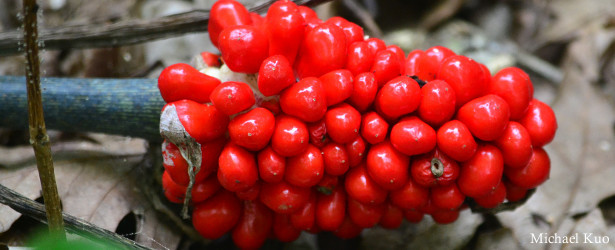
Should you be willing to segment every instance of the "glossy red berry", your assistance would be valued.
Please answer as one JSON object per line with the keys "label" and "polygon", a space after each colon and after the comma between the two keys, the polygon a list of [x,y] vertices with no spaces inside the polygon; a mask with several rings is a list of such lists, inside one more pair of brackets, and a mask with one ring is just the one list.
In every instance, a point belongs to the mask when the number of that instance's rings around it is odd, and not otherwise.
{"label": "glossy red berry", "polygon": [[350,218],[355,225],[362,228],[369,228],[375,226],[380,220],[383,214],[384,214],[385,204],[367,204],[359,202],[353,199],[348,199],[347,213]]}
{"label": "glossy red berry", "polygon": [[467,196],[474,198],[486,195],[492,192],[500,182],[502,178],[504,170],[503,163],[503,158],[499,149],[490,144],[484,144],[479,146],[473,157],[468,161],[463,163],[461,167],[461,172],[457,182],[460,190]]}
{"label": "glossy red berry", "polygon": [[178,63],[166,67],[160,74],[158,78],[158,86],[163,100],[167,103],[186,99],[201,103],[205,103],[210,101],[209,97],[212,91],[221,83],[219,79],[202,73],[186,63]]}
{"label": "glossy red berry", "polygon": [[419,106],[421,99],[421,91],[418,83],[414,80],[406,76],[399,76],[389,81],[378,91],[375,102],[376,108],[381,111],[384,115],[395,118],[415,111]]}
{"label": "glossy red berry", "polygon": [[292,185],[299,187],[310,187],[316,185],[322,178],[324,174],[324,163],[321,150],[310,144],[308,144],[307,148],[303,153],[288,158],[286,164],[285,177],[285,181]]}
{"label": "glossy red berry", "polygon": [[211,7],[210,11],[210,15],[208,25],[208,31],[210,39],[214,46],[218,47],[218,39],[220,34],[225,28],[238,25],[248,25],[252,23],[252,20],[248,11],[242,4],[236,1],[232,0],[225,0],[223,1],[218,1]]}
{"label": "glossy red berry", "polygon": [[376,82],[375,77],[373,73],[367,72],[365,73],[361,73],[355,76],[354,81],[353,87],[353,91],[350,97],[347,102],[357,109],[358,111],[363,112],[367,110],[371,106],[375,99],[378,91],[378,86]]}
{"label": "glossy red berry", "polygon": [[397,57],[400,64],[400,73],[403,73],[404,68],[405,64],[405,60],[406,58],[405,53],[399,46],[395,45],[388,45],[386,48],[386,50],[393,52]]}
{"label": "glossy red berry", "polygon": [[293,64],[297,55],[305,30],[304,26],[305,21],[298,9],[296,4],[291,1],[277,1],[270,6],[265,19],[265,28],[266,28],[269,41],[269,55],[281,55],[288,59],[291,64]]}
{"label": "glossy red berry", "polygon": [[243,206],[242,213],[237,224],[231,233],[233,241],[237,247],[244,249],[255,249],[262,246],[269,235],[273,224],[273,212],[259,201],[244,201]]}
{"label": "glossy red berry", "polygon": [[438,224],[449,224],[454,222],[458,219],[459,215],[459,210],[445,210],[439,209],[434,211],[434,212],[430,214],[434,221]]}
{"label": "glossy red berry", "polygon": [[242,207],[238,198],[230,192],[225,190],[222,190],[209,199],[196,205],[192,214],[192,223],[199,234],[206,239],[218,239],[231,230],[237,223],[241,214]]}
{"label": "glossy red berry", "polygon": [[536,99],[534,99],[530,102],[527,113],[518,121],[527,129],[534,147],[541,147],[552,141],[558,126],[554,112],[548,105]]}
{"label": "glossy red berry", "polygon": [[353,75],[349,70],[341,69],[332,71],[323,75],[319,78],[323,85],[324,90],[326,99],[327,106],[331,106],[342,102],[347,99],[352,95],[353,91]]}
{"label": "glossy red berry", "polygon": [[418,70],[417,72],[418,64],[418,58],[423,57],[425,52],[421,50],[412,50],[405,59],[404,63],[404,67],[402,70],[403,75],[410,76],[408,77],[415,76],[419,77],[419,79],[423,79],[418,76]]}
{"label": "glossy red berry", "polygon": [[238,113],[247,109],[256,103],[255,102],[254,93],[248,84],[241,82],[224,82],[215,88],[210,95],[211,100],[218,110],[227,115],[232,115]]}
{"label": "glossy red berry", "polygon": [[409,222],[414,223],[418,223],[423,220],[424,215],[425,214],[417,210],[411,209],[407,210],[404,210],[404,218]]}
{"label": "glossy red berry", "polygon": [[276,122],[271,141],[271,145],[274,151],[282,156],[294,156],[299,154],[306,150],[309,140],[308,130],[305,123],[294,117],[284,115],[280,115],[276,118]]}
{"label": "glossy red berry", "polygon": [[263,181],[271,183],[279,182],[283,180],[285,170],[286,162],[286,158],[280,155],[274,151],[270,145],[264,149],[260,151],[257,156],[257,160],[259,172],[259,176]]}
{"label": "glossy red berry", "polygon": [[390,80],[401,75],[401,64],[399,60],[397,55],[393,52],[388,50],[379,50],[375,55],[373,64],[370,70],[374,75],[377,83],[380,88],[382,86]]}
{"label": "glossy red berry", "polygon": [[363,28],[360,26],[343,18],[338,16],[336,16],[329,18],[326,22],[326,23],[330,23],[335,25],[342,29],[345,35],[346,39],[346,43],[349,45],[355,42],[359,41],[363,41],[364,37],[364,35]]}
{"label": "glossy red berry", "polygon": [[342,225],[332,233],[337,237],[343,239],[350,239],[358,237],[361,233],[363,229],[363,228],[355,224],[352,220],[349,215],[346,215]]}
{"label": "glossy red berry", "polygon": [[354,75],[366,72],[370,70],[373,64],[375,56],[369,48],[367,41],[357,41],[349,45],[348,50],[346,57],[345,68],[349,70]]}
{"label": "glossy red berry", "polygon": [[202,202],[210,198],[220,190],[221,186],[215,175],[211,175],[206,179],[202,181],[195,183],[191,192],[192,194],[191,201],[195,204]]}
{"label": "glossy red berry", "polygon": [[285,181],[274,183],[263,183],[260,192],[260,200],[268,207],[277,213],[292,213],[302,208],[308,201],[311,193],[309,188],[296,187],[285,182]]}
{"label": "glossy red berry", "polygon": [[505,100],[498,96],[490,94],[485,96],[477,98],[464,104],[459,110],[457,115],[457,119],[466,125],[473,135],[482,140],[487,141],[492,141],[502,136],[508,124],[510,116],[510,113],[508,105]]}
{"label": "glossy red berry", "polygon": [[446,155],[437,149],[429,153],[421,155],[417,157],[413,158],[410,169],[412,179],[416,181],[416,183],[424,187],[428,187],[428,188],[440,186],[446,186],[455,183],[460,173],[460,168],[457,162]]}
{"label": "glossy red berry", "polygon": [[[163,167],[173,181],[180,185],[185,186],[189,185],[188,164],[187,162],[183,157],[178,147],[174,144],[166,140],[164,140],[162,144]],[[195,177],[195,182],[200,182],[206,178],[218,168],[217,160],[226,142],[224,138],[220,138],[208,143],[201,144],[201,158],[202,156],[200,170]]]}
{"label": "glossy red berry", "polygon": [[274,55],[265,59],[262,63],[260,67],[257,80],[259,91],[265,96],[272,96],[278,94],[283,90],[294,83],[295,83],[295,78],[292,66],[286,57],[279,55]]}
{"label": "glossy red berry", "polygon": [[417,117],[413,116],[404,118],[392,127],[390,137],[391,144],[399,151],[410,156],[426,153],[433,150],[436,145],[436,133],[434,129]]}
{"label": "glossy red berry", "polygon": [[501,182],[492,192],[484,196],[474,198],[474,201],[479,205],[484,208],[490,209],[496,207],[503,202],[506,198],[506,190],[505,186],[503,182]]}
{"label": "glossy red berry", "polygon": [[409,175],[408,167],[410,162],[410,158],[394,148],[388,140],[372,146],[369,151],[367,157],[367,170],[371,178],[382,187],[387,190],[394,190],[403,187],[407,182]]}
{"label": "glossy red berry", "polygon": [[422,96],[420,104],[418,108],[418,114],[421,119],[432,126],[437,127],[443,124],[451,119],[455,112],[455,94],[451,86],[446,82],[439,80],[428,81],[421,89]]}
{"label": "glossy red berry", "polygon": [[486,79],[479,64],[473,60],[464,56],[458,55],[454,55],[447,58],[442,62],[437,75],[436,78],[444,81],[451,85],[451,86],[455,92],[456,100],[456,107],[460,107],[471,100],[479,97],[485,94],[488,88],[488,79]]}
{"label": "glossy red berry", "polygon": [[237,197],[241,200],[246,201],[253,201],[258,199],[260,194],[261,182],[257,181],[255,184],[248,188],[240,191],[236,191],[235,193]]}
{"label": "glossy red berry", "polygon": [[294,212],[290,214],[291,224],[296,228],[300,230],[310,230],[315,228],[315,214],[317,198],[316,192],[309,192],[309,197],[305,204]]}
{"label": "glossy red berry", "polygon": [[215,106],[207,104],[200,104],[196,102],[188,100],[181,100],[164,105],[161,120],[169,119],[176,119],[173,117],[165,117],[165,115],[171,115],[175,114],[183,126],[187,133],[200,143],[205,143],[216,139],[224,135],[230,119],[225,114],[218,110]]}
{"label": "glossy red berry", "polygon": [[318,193],[315,213],[315,217],[317,226],[322,230],[333,231],[340,227],[343,222],[345,216],[346,210],[346,195],[344,191],[344,188],[340,186],[334,189],[331,194],[326,194]]}
{"label": "glossy red berry", "polygon": [[366,40],[364,40],[368,43],[368,47],[372,54],[375,55],[380,51],[386,49],[386,45],[384,41],[378,38],[373,37]]}
{"label": "glossy red berry", "polygon": [[348,196],[357,201],[366,204],[378,204],[383,203],[386,199],[387,195],[387,191],[382,188],[371,178],[367,172],[365,165],[364,164],[351,169],[350,169],[345,178],[345,189]]}
{"label": "glossy red berry", "polygon": [[257,151],[264,148],[269,142],[273,134],[275,126],[275,117],[271,112],[263,108],[256,108],[237,116],[229,123],[228,129],[231,141],[251,151]]}
{"label": "glossy red berry", "polygon": [[461,192],[456,183],[451,184],[446,186],[441,186],[435,187],[431,189],[430,198],[433,205],[439,209],[444,209],[453,210],[459,208],[465,200],[465,195]]}
{"label": "glossy red berry", "polygon": [[489,93],[498,95],[504,99],[508,104],[510,108],[510,119],[515,120],[520,119],[527,111],[529,103],[532,99],[530,85],[532,84],[527,74],[520,69],[515,67],[509,67],[501,70],[494,75],[489,86]]}
{"label": "glossy red berry", "polygon": [[327,106],[325,92],[322,83],[318,78],[308,77],[309,78],[304,78],[283,91],[280,97],[280,105],[284,113],[294,116],[306,122],[314,122],[320,120],[325,114],[327,110]]}
{"label": "glossy red berry", "polygon": [[403,221],[403,211],[398,207],[390,203],[386,203],[385,211],[379,223],[381,227],[388,229],[395,229],[399,228],[399,227]]}
{"label": "glossy red berry", "polygon": [[348,154],[344,145],[333,142],[330,142],[322,148],[322,152],[324,163],[325,168],[325,172],[329,175],[338,176],[345,174],[348,170],[350,165],[348,157]]}
{"label": "glossy red berry", "polygon": [[389,126],[386,120],[374,111],[363,114],[361,125],[361,135],[368,143],[373,144],[377,144],[385,140],[387,135]]}
{"label": "glossy red berry", "polygon": [[246,73],[250,74],[258,72],[261,64],[269,55],[268,50],[269,46],[267,38],[264,32],[254,26],[244,25],[234,26],[226,28],[220,33],[218,46],[221,52],[222,58],[227,66],[234,72]]}
{"label": "glossy red berry", "polygon": [[273,221],[273,233],[276,239],[282,242],[291,242],[297,239],[301,235],[301,231],[293,226],[290,218],[290,214],[283,214],[275,213]]}
{"label": "glossy red berry", "polygon": [[325,117],[325,123],[329,137],[335,142],[342,144],[348,143],[358,136],[361,123],[361,114],[355,109],[351,106],[345,103],[343,103],[336,106],[332,107],[326,112]]}
{"label": "glossy red berry", "polygon": [[348,154],[349,158],[350,166],[353,167],[358,165],[362,162],[365,157],[367,146],[364,140],[361,136],[357,136],[352,142],[346,144],[346,150]]}
{"label": "glossy red berry", "polygon": [[424,51],[422,55],[417,58],[414,75],[415,75],[420,79],[426,81],[431,81],[435,79],[438,72],[443,61],[448,58],[455,55],[455,53],[449,49],[442,46],[434,46]]}
{"label": "glossy red berry", "polygon": [[519,123],[514,121],[510,121],[504,133],[501,137],[494,141],[495,145],[502,151],[505,166],[512,168],[521,168],[527,165],[533,153],[530,135],[525,128]]}
{"label": "glossy red berry", "polygon": [[442,152],[458,162],[463,162],[469,160],[474,154],[476,152],[477,144],[470,131],[465,124],[457,120],[451,120],[440,127],[437,132],[436,139],[438,147]]}
{"label": "glossy red berry", "polygon": [[341,28],[329,23],[323,23],[306,32],[295,65],[299,78],[312,77],[319,77],[324,74],[333,70],[340,69],[344,67],[346,59],[346,51],[347,47],[345,34]]}
{"label": "glossy red berry", "polygon": [[310,139],[310,143],[315,146],[321,148],[325,145],[330,141],[328,136],[327,135],[327,130],[325,122],[325,119],[324,119],[319,120],[319,121],[307,124]]}
{"label": "glossy red berry", "polygon": [[395,205],[403,209],[417,209],[426,205],[429,199],[429,189],[426,188],[419,185],[413,180],[409,177],[407,181],[402,188],[390,192],[390,202]]}
{"label": "glossy red berry", "polygon": [[163,192],[165,196],[170,202],[179,204],[183,203],[185,196],[186,191],[186,187],[178,184],[173,181],[170,176],[168,172],[169,171],[164,171],[162,177],[162,184]]}
{"label": "glossy red berry", "polygon": [[513,184],[519,187],[527,189],[531,189],[536,187],[544,182],[549,178],[550,166],[550,159],[547,153],[544,149],[540,148],[534,148],[532,156],[529,163],[525,167],[521,168],[507,168],[505,171],[506,176],[510,181]]}
{"label": "glossy red berry", "polygon": [[258,170],[254,155],[241,147],[231,142],[230,142],[224,148],[219,158],[219,166],[217,174],[220,184],[226,189],[233,192],[240,191],[248,188],[255,184],[258,179]]}
{"label": "glossy red berry", "polygon": [[503,182],[505,186],[506,190],[506,199],[511,202],[513,202],[521,200],[526,197],[526,196],[528,189],[523,188],[511,183],[509,180],[504,180]]}

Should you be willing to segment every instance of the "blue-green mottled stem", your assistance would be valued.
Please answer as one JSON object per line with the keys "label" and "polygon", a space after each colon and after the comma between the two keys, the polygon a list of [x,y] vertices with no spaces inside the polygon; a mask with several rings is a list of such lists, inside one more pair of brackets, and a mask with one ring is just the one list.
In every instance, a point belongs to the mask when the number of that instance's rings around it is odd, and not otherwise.
{"label": "blue-green mottled stem", "polygon": [[[67,78],[42,78],[41,82],[44,116],[47,128],[63,131],[74,132],[97,132],[143,138],[154,142],[161,141],[159,130],[159,120],[160,112],[165,103],[160,96],[155,79],[89,79]],[[26,81],[25,77],[5,76],[0,76],[0,127],[19,129],[28,129],[27,102]]]}

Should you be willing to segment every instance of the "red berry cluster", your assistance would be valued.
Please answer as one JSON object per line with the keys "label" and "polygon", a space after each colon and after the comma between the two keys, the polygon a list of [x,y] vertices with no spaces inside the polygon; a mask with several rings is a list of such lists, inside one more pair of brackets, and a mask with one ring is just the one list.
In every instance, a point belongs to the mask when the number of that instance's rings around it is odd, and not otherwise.
{"label": "red berry cluster", "polygon": [[[397,45],[387,45],[378,38],[365,39],[362,28],[338,16],[322,22],[311,9],[286,1],[278,1],[271,6],[265,17],[247,11],[245,7],[233,0],[222,0],[215,3],[210,11],[209,34],[212,41],[220,50],[222,61],[235,73],[257,74],[257,86],[235,81],[224,82],[200,72],[186,64],[170,65],[159,76],[159,89],[167,104],[164,109],[174,108],[182,127],[201,146],[202,160],[192,191],[193,225],[204,238],[215,239],[230,231],[236,244],[243,248],[257,248],[269,237],[292,242],[302,230],[311,232],[330,231],[343,238],[355,237],[362,229],[379,225],[386,228],[397,228],[404,218],[417,223],[427,213],[438,223],[450,223],[456,220],[468,197],[482,207],[493,208],[506,200],[516,201],[549,178],[550,159],[542,147],[553,139],[557,126],[553,111],[549,106],[533,98],[533,87],[527,74],[518,68],[505,68],[493,76],[485,66],[441,46],[412,51],[407,57]],[[163,184],[165,194],[170,201],[181,203],[189,183],[187,162],[176,145],[166,141],[163,145],[164,167]],[[218,58],[205,52],[202,58],[210,65],[218,64]]]}

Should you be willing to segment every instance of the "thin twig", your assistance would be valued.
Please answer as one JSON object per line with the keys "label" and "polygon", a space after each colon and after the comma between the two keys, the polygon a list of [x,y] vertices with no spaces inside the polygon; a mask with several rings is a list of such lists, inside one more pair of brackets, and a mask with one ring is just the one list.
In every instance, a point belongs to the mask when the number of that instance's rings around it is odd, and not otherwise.
{"label": "thin twig", "polygon": [[[102,228],[73,216],[64,213],[63,216],[67,230],[73,233],[83,235],[107,242],[112,242],[124,247],[124,248],[139,249],[148,249],[148,248],[108,230]],[[42,204],[36,202],[0,184],[0,203],[8,206],[20,213],[43,223],[47,223],[45,215],[45,210]]]}
{"label": "thin twig", "polygon": [[61,209],[61,204],[57,189],[51,152],[43,114],[42,98],[40,82],[40,70],[39,66],[37,20],[38,6],[35,0],[23,0],[24,27],[24,36],[27,62],[26,69],[26,81],[28,97],[28,109],[30,142],[33,147],[44,198],[47,218],[49,222],[49,229],[51,233],[57,234],[60,240],[65,240],[64,230]]}
{"label": "thin twig", "polygon": [[383,36],[383,33],[371,14],[354,0],[343,0],[343,2],[347,8],[351,10],[360,20],[367,29],[371,36],[379,38]]}
{"label": "thin twig", "polygon": [[[76,25],[46,29],[41,29],[39,40],[44,43],[47,50],[111,47],[134,44],[177,36],[190,33],[207,31],[207,25],[209,18],[209,12],[202,10],[195,10],[189,12],[157,18],[152,20],[129,20],[108,24],[86,25]],[[22,40],[19,31],[0,32],[0,56],[12,55],[20,53],[19,44]],[[252,7],[249,11],[260,12],[264,12],[271,5],[273,1],[269,1]],[[305,5],[316,5],[331,0],[294,0],[295,3]]]}

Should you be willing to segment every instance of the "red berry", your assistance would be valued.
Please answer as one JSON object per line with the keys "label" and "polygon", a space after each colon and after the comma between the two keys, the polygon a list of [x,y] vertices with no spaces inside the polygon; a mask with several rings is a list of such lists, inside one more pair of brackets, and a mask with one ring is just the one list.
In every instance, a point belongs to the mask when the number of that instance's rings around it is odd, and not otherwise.
{"label": "red berry", "polygon": [[301,235],[301,231],[293,226],[290,219],[291,216],[289,214],[285,214],[275,213],[273,221],[273,233],[276,239],[282,242],[291,242],[297,239]]}
{"label": "red berry", "polygon": [[240,191],[235,191],[236,195],[240,200],[247,201],[253,201],[258,199],[260,193],[261,183],[262,182],[258,181],[255,184],[248,188]]}
{"label": "red berry", "polygon": [[435,79],[439,69],[443,61],[448,58],[455,55],[455,53],[449,49],[441,46],[434,46],[424,51],[422,55],[417,58],[414,75],[415,75],[420,79],[426,81],[431,81]]}
{"label": "red berry", "polygon": [[349,45],[345,64],[345,68],[351,71],[352,74],[355,75],[366,72],[370,70],[373,64],[375,56],[369,48],[367,41],[357,41]]}
{"label": "red berry", "polygon": [[404,213],[404,218],[409,222],[414,223],[418,223],[423,220],[424,215],[425,214],[416,210],[411,209],[409,210],[405,210]]}
{"label": "red berry", "polygon": [[508,105],[501,97],[490,94],[485,96],[477,98],[463,105],[459,110],[457,115],[457,119],[465,124],[475,137],[485,141],[492,141],[502,136],[508,124],[510,116],[510,113]]}
{"label": "red berry", "polygon": [[530,160],[533,151],[530,136],[526,129],[518,122],[510,121],[504,133],[501,137],[494,141],[495,145],[502,151],[505,166],[513,168],[521,168],[527,165]]}
{"label": "red berry", "polygon": [[332,107],[326,112],[325,117],[325,124],[330,138],[334,141],[338,143],[342,144],[350,142],[359,135],[359,131],[361,123],[361,116],[359,112],[351,106],[347,104],[343,103],[336,106]]}
{"label": "red berry", "polygon": [[411,156],[426,153],[434,149],[436,145],[436,133],[434,129],[420,119],[414,116],[410,116],[403,119],[393,126],[391,131],[390,138],[391,143],[396,149],[405,154]]}
{"label": "red berry", "polygon": [[305,30],[304,26],[305,21],[298,9],[296,4],[291,1],[277,1],[270,6],[265,19],[268,38],[269,40],[269,55],[281,55],[287,58],[289,63],[293,64],[297,55]]}
{"label": "red berry", "polygon": [[469,160],[474,154],[476,152],[477,144],[470,131],[465,124],[457,120],[451,120],[443,125],[438,129],[436,137],[438,148],[445,154],[457,161],[462,162]]}
{"label": "red berry", "polygon": [[322,155],[320,149],[319,149],[312,145],[308,144],[307,148],[303,153],[288,158],[287,161],[285,173],[285,181],[292,185],[299,187],[310,187],[316,185],[322,178],[324,174],[324,164]]}
{"label": "red berry", "polygon": [[387,122],[379,115],[375,112],[371,111],[372,112],[365,113],[362,118],[361,127],[361,135],[368,143],[373,144],[377,144],[385,140],[387,135],[389,126]]}
{"label": "red berry", "polygon": [[332,233],[337,237],[343,239],[351,239],[359,236],[362,232],[363,228],[355,224],[352,220],[349,215],[346,215],[342,224]]}
{"label": "red berry", "polygon": [[352,142],[346,144],[346,150],[348,154],[349,158],[350,166],[353,167],[358,165],[361,163],[365,156],[366,148],[367,147],[364,140],[361,136],[357,136]]}
{"label": "red berry", "polygon": [[354,80],[354,84],[352,94],[348,100],[348,103],[355,107],[358,111],[363,112],[369,108],[372,104],[375,98],[378,91],[378,86],[376,82],[374,74],[366,71],[365,73],[361,73],[355,76]]}
{"label": "red berry", "polygon": [[231,142],[229,142],[225,147],[222,152],[219,159],[219,166],[217,174],[220,184],[226,189],[233,192],[244,190],[255,184],[258,179],[258,170],[255,159],[253,154],[246,150]]}
{"label": "red berry", "polygon": [[399,60],[397,55],[393,52],[388,50],[380,50],[375,54],[374,61],[372,67],[370,71],[374,74],[376,81],[379,87],[383,86],[386,83],[390,80],[401,75],[401,64]]}
{"label": "red berry", "polygon": [[379,223],[381,227],[388,229],[395,229],[399,228],[399,227],[403,221],[403,211],[398,207],[390,203],[386,203],[386,206],[385,211]]}
{"label": "red berry", "polygon": [[[181,154],[178,147],[174,144],[164,139],[162,146],[163,166],[173,181],[178,184],[186,187],[189,183],[188,168],[188,164]],[[225,138],[220,138],[210,142],[201,144],[201,163],[200,170],[195,177],[195,182],[200,182],[206,178],[218,168],[218,162],[217,160],[226,142]]]}
{"label": "red berry", "polygon": [[444,209],[453,210],[459,208],[465,200],[465,195],[463,194],[455,183],[453,183],[447,186],[441,186],[432,188],[430,196],[432,204],[439,209]]}
{"label": "red berry", "polygon": [[264,148],[269,142],[273,134],[275,125],[275,117],[271,112],[263,108],[256,108],[237,116],[229,123],[228,129],[231,140],[238,145],[252,151],[257,151]]}
{"label": "red berry", "polygon": [[368,47],[371,52],[371,54],[376,55],[378,51],[384,50],[386,49],[386,45],[384,41],[378,38],[375,38],[373,37],[366,40],[364,40],[368,43]]}
{"label": "red berry", "polygon": [[205,103],[210,101],[209,97],[211,92],[220,84],[220,80],[200,72],[191,66],[184,63],[178,63],[167,67],[161,72],[158,81],[158,87],[162,97],[167,103],[186,99],[201,103]]}
{"label": "red berry", "polygon": [[274,55],[265,59],[261,64],[257,79],[259,91],[265,96],[272,96],[278,94],[283,90],[294,83],[295,83],[295,78],[292,66],[286,57],[279,55]]}
{"label": "red berry", "polygon": [[218,45],[223,59],[225,63],[232,71],[236,72],[252,74],[258,72],[261,64],[269,55],[268,50],[269,44],[266,36],[263,31],[254,26],[242,25],[238,26],[233,26],[226,28],[220,33]]}
{"label": "red berry", "polygon": [[421,91],[418,83],[414,80],[406,76],[401,76],[393,79],[388,82],[378,91],[375,102],[376,108],[381,111],[384,115],[395,118],[415,111],[419,106],[421,99]]}
{"label": "red berry", "polygon": [[400,73],[403,73],[405,62],[406,57],[404,52],[399,46],[395,45],[390,45],[386,47],[386,50],[393,52],[397,57],[400,64]]}
{"label": "red berry", "polygon": [[549,157],[547,153],[544,149],[540,148],[534,148],[532,156],[529,163],[525,167],[521,168],[507,168],[505,171],[506,176],[510,181],[513,184],[519,187],[527,189],[531,189],[536,187],[544,182],[549,178],[550,166],[550,161]]}
{"label": "red berry", "polygon": [[373,145],[370,149],[367,156],[367,170],[370,176],[375,182],[387,190],[394,190],[403,187],[406,183],[409,177],[408,168],[410,162],[410,158],[395,149],[388,140],[383,142],[375,145]]}
{"label": "red berry", "polygon": [[205,201],[211,197],[220,190],[221,186],[216,176],[213,175],[202,181],[195,183],[191,192],[192,196],[192,203],[196,204]]}
{"label": "red berry", "polygon": [[530,102],[527,113],[518,121],[527,129],[534,147],[541,147],[552,141],[558,126],[554,112],[548,105],[536,99],[534,99]]}
{"label": "red berry", "polygon": [[170,202],[179,204],[183,203],[185,196],[186,191],[186,187],[178,184],[173,181],[170,176],[168,172],[169,171],[164,171],[162,177],[162,182],[163,192],[165,196]]}
{"label": "red berry", "polygon": [[322,83],[318,78],[310,77],[303,79],[284,90],[280,97],[280,105],[284,113],[297,117],[306,122],[315,122],[322,118],[327,110],[327,106],[325,92]]}
{"label": "red berry", "polygon": [[306,32],[300,51],[297,57],[296,65],[297,73],[300,78],[311,77],[318,77],[333,70],[340,69],[344,66],[346,58],[346,51],[347,47],[345,35],[342,29],[332,24],[327,23],[323,23]]}
{"label": "red berry", "polygon": [[343,222],[345,216],[346,204],[346,195],[344,191],[343,187],[336,187],[330,195],[319,193],[317,195],[317,200],[315,214],[316,224],[320,229],[329,231],[333,231],[340,227]]}
{"label": "red berry", "polygon": [[243,206],[242,213],[238,222],[232,232],[232,239],[236,246],[243,249],[256,249],[262,246],[269,235],[273,224],[273,213],[264,205],[259,201],[244,201]]}
{"label": "red berry", "polygon": [[224,1],[218,1],[211,7],[210,11],[210,15],[208,25],[208,30],[210,39],[214,46],[218,47],[218,39],[220,34],[225,28],[238,25],[248,25],[252,23],[252,20],[248,11],[242,4],[236,1],[232,0],[226,0]]}
{"label": "red berry", "polygon": [[521,200],[526,197],[526,196],[528,189],[522,188],[513,184],[510,181],[506,180],[502,182],[504,182],[506,190],[506,199],[511,202],[513,202]]}
{"label": "red berry", "polygon": [[211,100],[218,110],[227,115],[232,115],[238,113],[247,109],[256,103],[255,102],[254,93],[248,84],[241,82],[224,82],[215,88],[210,95]]}
{"label": "red berry", "polygon": [[447,58],[442,62],[437,75],[436,78],[444,81],[451,85],[451,86],[455,92],[456,100],[456,107],[460,107],[469,101],[485,94],[488,86],[488,79],[486,79],[479,64],[473,60],[464,56],[458,55],[454,55]]}
{"label": "red berry", "polygon": [[299,5],[297,8],[301,15],[304,19],[313,18],[318,18],[317,13],[309,7]]}
{"label": "red berry", "polygon": [[209,67],[220,67],[221,65],[220,56],[216,54],[209,52],[205,51],[207,52],[202,52],[200,53],[200,57],[204,64]]}
{"label": "red berry", "polygon": [[268,207],[277,213],[292,213],[302,208],[308,201],[310,197],[310,189],[297,187],[282,181],[275,183],[263,183],[260,192],[260,200]]}
{"label": "red berry", "polygon": [[273,150],[271,146],[269,146],[259,152],[257,156],[258,167],[259,171],[259,176],[263,181],[272,183],[279,182],[283,180],[285,170],[286,162],[286,158],[280,155]]}
{"label": "red berry", "polygon": [[435,127],[439,126],[450,120],[455,112],[455,93],[449,84],[440,80],[433,80],[424,85],[421,89],[422,95],[421,102],[418,108],[418,114],[421,119],[427,123]]}
{"label": "red berry", "polygon": [[445,155],[440,150],[436,149],[430,153],[418,156],[418,158],[414,158],[411,165],[410,170],[412,178],[418,184],[424,187],[428,187],[428,188],[440,186],[446,186],[454,183],[458,177],[460,172],[460,168],[457,162]]}
{"label": "red berry", "polygon": [[339,70],[335,70],[325,74],[319,78],[323,85],[326,99],[327,106],[331,106],[342,102],[347,99],[352,95],[353,91],[353,75],[349,70],[341,69]]}
{"label": "red berry", "polygon": [[308,200],[305,204],[290,215],[291,222],[294,227],[300,230],[309,230],[315,228],[315,212],[316,208],[317,196],[315,192],[310,192]]}
{"label": "red berry", "polygon": [[330,175],[337,176],[345,174],[349,168],[349,164],[348,155],[345,146],[334,142],[330,142],[322,148],[323,160],[324,160],[325,172]]}
{"label": "red berry", "polygon": [[413,180],[410,177],[402,188],[395,190],[390,193],[390,202],[395,205],[401,208],[406,209],[416,209],[422,207],[426,205],[429,199],[429,190],[426,188],[419,185]]}
{"label": "red berry", "polygon": [[467,196],[474,198],[486,195],[493,191],[501,181],[504,169],[503,166],[503,159],[500,150],[490,144],[484,144],[479,146],[473,157],[469,161],[462,163],[461,172],[459,177],[457,183],[461,191]]}
{"label": "red berry", "polygon": [[529,103],[532,99],[530,87],[531,83],[527,74],[520,69],[515,67],[509,67],[501,70],[494,76],[489,86],[489,93],[498,95],[504,99],[508,104],[510,108],[510,120],[516,120],[522,118],[527,111]]}
{"label": "red berry", "polygon": [[357,201],[353,199],[348,199],[348,210],[347,214],[355,225],[362,228],[370,228],[376,225],[380,220],[383,214],[384,214],[385,204],[365,204]]}
{"label": "red berry", "polygon": [[310,139],[310,143],[317,147],[321,148],[329,142],[329,138],[327,136],[327,130],[325,122],[325,119],[324,119],[319,120],[319,121],[307,124]]}
{"label": "red berry", "polygon": [[201,236],[207,239],[218,239],[231,230],[237,223],[241,214],[242,207],[238,198],[230,192],[225,190],[221,190],[216,195],[205,201],[196,205],[192,214],[192,223]]}
{"label": "red berry", "polygon": [[454,222],[458,219],[459,215],[459,211],[457,210],[443,210],[439,209],[430,214],[432,215],[431,216],[436,223],[441,224],[449,224]]}
{"label": "red berry", "polygon": [[336,16],[329,18],[326,22],[326,23],[330,23],[335,25],[342,29],[345,35],[346,39],[346,43],[349,45],[355,42],[359,41],[363,41],[364,37],[364,33],[362,27],[352,22],[350,22],[343,18],[338,16]]}
{"label": "red berry", "polygon": [[506,198],[506,189],[504,183],[501,182],[492,192],[484,196],[474,198],[474,201],[479,205],[484,208],[490,209],[496,207],[503,202]]}
{"label": "red berry", "polygon": [[418,64],[418,60],[419,58],[424,56],[425,52],[421,50],[412,50],[405,59],[404,66],[404,68],[402,68],[402,74],[410,77],[415,76],[419,77],[419,79],[423,79],[418,76],[418,70],[417,72]]}
{"label": "red berry", "polygon": [[381,188],[368,174],[365,165],[361,165],[349,170],[345,178],[345,189],[349,197],[362,203],[367,204],[379,204],[384,202],[387,196],[387,191]]}
{"label": "red berry", "polygon": [[[215,106],[207,104],[201,104],[188,100],[181,100],[175,102],[169,103],[163,107],[163,110],[161,120],[170,119],[176,119],[173,117],[165,117],[165,115],[171,115],[175,114],[188,134],[198,142],[201,143],[205,143],[216,139],[224,135],[230,119],[215,107]],[[172,112],[174,108],[175,113]]]}
{"label": "red berry", "polygon": [[271,145],[274,151],[282,156],[294,156],[304,152],[308,145],[309,135],[305,123],[291,116],[279,115],[276,120],[274,131],[271,141]]}

